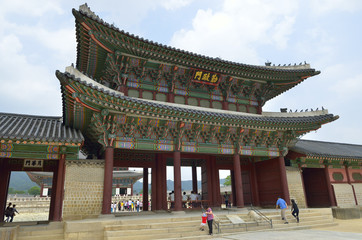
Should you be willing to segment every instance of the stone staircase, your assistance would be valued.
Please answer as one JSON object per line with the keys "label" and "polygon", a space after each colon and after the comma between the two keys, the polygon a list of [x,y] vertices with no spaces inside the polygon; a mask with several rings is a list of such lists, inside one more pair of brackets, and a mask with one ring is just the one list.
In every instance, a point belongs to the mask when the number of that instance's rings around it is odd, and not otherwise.
{"label": "stone staircase", "polygon": [[[201,221],[201,213],[195,212],[194,213],[174,214],[162,213],[164,214],[136,214],[136,216],[131,216],[111,217],[60,222],[52,222],[48,224],[42,224],[26,226],[20,226],[16,228],[16,233],[5,240],[71,240],[75,239],[80,240],[115,240],[120,239],[125,240],[130,239],[135,240],[140,239],[166,239],[170,240],[181,239],[207,239],[213,237],[208,235],[208,227],[206,226],[204,231],[200,231],[199,228]],[[262,209],[262,213],[272,220],[273,228],[264,221],[262,221],[252,214],[248,214],[248,210],[244,209],[236,211],[215,211],[219,222],[214,225],[214,236],[226,236],[230,234],[241,234],[247,232],[259,231],[290,230],[309,229],[319,227],[323,227],[336,225],[333,221],[332,210],[328,209],[300,209],[300,221],[298,224],[289,211],[286,216],[290,224],[284,224],[280,216],[280,210]],[[237,216],[244,220],[244,223],[233,223],[228,215]]]}
{"label": "stone staircase", "polygon": [[47,224],[42,224],[30,226],[20,226],[18,231],[16,240],[64,240],[64,223],[62,222],[51,222]]}

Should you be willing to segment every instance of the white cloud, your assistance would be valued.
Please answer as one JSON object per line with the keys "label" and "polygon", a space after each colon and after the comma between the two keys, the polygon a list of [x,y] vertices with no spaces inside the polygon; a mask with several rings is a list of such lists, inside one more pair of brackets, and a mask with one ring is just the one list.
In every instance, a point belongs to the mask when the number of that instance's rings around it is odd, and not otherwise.
{"label": "white cloud", "polygon": [[319,15],[328,14],[335,11],[340,12],[356,12],[361,10],[362,8],[362,1],[358,0],[310,0],[309,3],[311,5],[311,9],[314,14]]}
{"label": "white cloud", "polygon": [[183,29],[175,33],[170,44],[178,48],[190,50],[194,52],[216,57],[220,57],[234,61],[252,63],[259,63],[257,48],[261,45],[273,45],[279,48],[286,48],[295,20],[294,16],[298,6],[297,2],[283,1],[247,1],[225,0],[222,8],[216,12],[209,9],[205,10],[199,9],[193,20],[192,29]]}
{"label": "white cloud", "polygon": [[8,1],[6,0],[1,0],[0,3],[1,6],[0,13],[5,14],[5,13],[10,14],[20,14],[23,16],[35,16],[39,17],[46,13],[55,11],[58,14],[64,13],[58,1],[40,0],[33,1],[15,0]]}
{"label": "white cloud", "polygon": [[193,0],[162,0],[161,3],[162,6],[167,10],[173,10],[181,8],[186,6],[190,4]]}
{"label": "white cloud", "polygon": [[60,115],[61,113],[59,86],[54,78],[54,70],[37,64],[30,64],[26,56],[21,53],[22,45],[19,39],[15,35],[10,35],[0,39],[0,56],[1,88],[0,101],[2,104],[1,111],[16,112],[17,109],[21,109],[20,113],[32,113],[36,112],[40,114],[43,112],[47,112],[47,114],[53,114]]}

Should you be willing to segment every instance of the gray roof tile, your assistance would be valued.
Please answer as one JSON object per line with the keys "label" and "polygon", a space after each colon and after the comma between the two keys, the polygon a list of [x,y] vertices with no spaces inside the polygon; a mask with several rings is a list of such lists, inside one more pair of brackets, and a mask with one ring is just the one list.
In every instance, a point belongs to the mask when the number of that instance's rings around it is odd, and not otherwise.
{"label": "gray roof tile", "polygon": [[37,141],[57,142],[80,143],[84,142],[84,137],[80,131],[63,125],[61,117],[56,117],[38,116],[19,114],[4,113],[0,113],[0,139],[18,140]]}
{"label": "gray roof tile", "polygon": [[345,158],[349,158],[362,159],[362,145],[348,144],[343,143],[327,142],[318,141],[310,140],[298,140],[294,147],[289,150],[304,154],[308,156],[324,157]]}

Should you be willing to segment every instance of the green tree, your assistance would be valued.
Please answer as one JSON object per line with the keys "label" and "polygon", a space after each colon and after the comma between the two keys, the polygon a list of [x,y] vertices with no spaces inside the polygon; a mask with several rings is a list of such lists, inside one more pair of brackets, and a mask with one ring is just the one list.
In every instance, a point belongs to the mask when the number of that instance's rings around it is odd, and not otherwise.
{"label": "green tree", "polygon": [[40,188],[37,186],[35,186],[31,188],[28,190],[28,193],[31,195],[35,195],[33,196],[37,195],[40,195]]}
{"label": "green tree", "polygon": [[231,184],[231,175],[228,175],[225,179],[224,186],[230,186]]}

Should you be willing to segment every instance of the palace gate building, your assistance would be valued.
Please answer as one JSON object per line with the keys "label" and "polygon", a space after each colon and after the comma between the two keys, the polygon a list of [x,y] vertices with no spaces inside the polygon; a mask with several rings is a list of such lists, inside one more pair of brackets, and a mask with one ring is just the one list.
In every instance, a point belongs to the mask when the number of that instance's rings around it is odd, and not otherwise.
{"label": "palace gate building", "polygon": [[[66,67],[65,71],[55,71],[60,83],[63,107],[62,119],[21,115],[2,114],[0,119],[1,169],[0,204],[5,207],[8,172],[25,168],[25,161],[41,160],[42,166],[28,168],[33,171],[49,169],[54,174],[50,220],[85,218],[110,213],[113,169],[143,168],[143,206],[147,211],[150,190],[152,210],[167,210],[166,166],[173,166],[175,199],[173,211],[182,211],[181,184],[181,166],[188,166],[192,168],[193,191],[200,192],[203,200],[210,206],[217,207],[222,205],[218,170],[230,170],[232,182],[232,202],[237,208],[252,204],[258,206],[274,206],[277,197],[281,196],[289,202],[291,196],[306,207],[302,170],[304,158],[298,155],[292,160],[285,158],[296,139],[339,118],[325,110],[302,112],[263,112],[262,107],[267,101],[292,88],[307,79],[320,73],[306,64],[290,66],[256,66],[232,62],[200,55],[156,43],[125,32],[105,22],[91,11],[87,5],[82,5],[79,10],[72,9],[76,25],[77,57],[75,66]],[[293,192],[291,182],[296,182],[301,193]],[[80,149],[90,157],[86,159],[78,159]],[[148,188],[148,175],[151,171],[151,189]],[[197,167],[201,168],[201,177],[197,178]],[[199,179],[202,183],[201,190],[196,186]]]}

